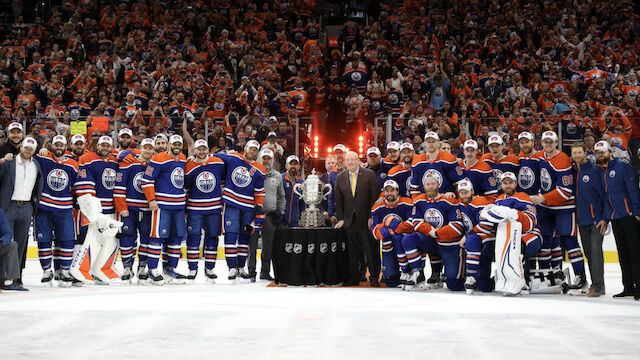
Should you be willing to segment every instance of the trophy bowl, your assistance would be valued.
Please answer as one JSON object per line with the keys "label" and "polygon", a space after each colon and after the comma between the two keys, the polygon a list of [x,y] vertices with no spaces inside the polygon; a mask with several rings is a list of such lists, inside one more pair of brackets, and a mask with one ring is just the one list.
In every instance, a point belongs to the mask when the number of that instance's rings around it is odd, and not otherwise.
{"label": "trophy bowl", "polygon": [[306,205],[306,209],[302,211],[299,223],[299,227],[320,227],[324,226],[324,217],[318,206],[322,201],[326,199],[332,190],[331,184],[324,184],[316,174],[315,168],[313,169],[310,175],[305,179],[304,183],[298,183],[294,185],[293,191],[302,198]]}

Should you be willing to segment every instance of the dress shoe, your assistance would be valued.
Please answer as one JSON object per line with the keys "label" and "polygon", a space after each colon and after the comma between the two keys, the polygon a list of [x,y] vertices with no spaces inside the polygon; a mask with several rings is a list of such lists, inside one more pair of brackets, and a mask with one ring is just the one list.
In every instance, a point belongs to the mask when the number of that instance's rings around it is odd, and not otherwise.
{"label": "dress shoe", "polygon": [[633,290],[629,290],[625,289],[623,292],[613,295],[613,298],[617,298],[630,297],[635,295],[635,293]]}
{"label": "dress shoe", "polygon": [[14,291],[27,291],[29,290],[25,288],[21,285],[20,285],[16,283],[18,282],[14,281],[9,285],[4,284],[3,290]]}
{"label": "dress shoe", "polygon": [[360,281],[356,280],[348,280],[343,283],[343,286],[358,286],[360,285]]}
{"label": "dress shoe", "polygon": [[378,278],[372,278],[374,277],[370,278],[370,283],[372,287],[380,287]]}
{"label": "dress shoe", "polygon": [[634,300],[639,301],[640,301],[640,288],[636,288],[635,291]]}

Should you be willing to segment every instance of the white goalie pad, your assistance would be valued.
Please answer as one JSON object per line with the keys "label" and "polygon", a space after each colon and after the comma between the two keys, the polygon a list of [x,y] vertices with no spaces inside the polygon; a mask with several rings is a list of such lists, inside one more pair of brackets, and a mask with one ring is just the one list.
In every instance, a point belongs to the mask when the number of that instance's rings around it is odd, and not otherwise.
{"label": "white goalie pad", "polygon": [[513,209],[505,206],[497,205],[493,205],[495,206],[486,207],[481,210],[480,216],[485,219],[493,223],[500,223],[508,221],[516,221],[518,217],[518,213],[516,209]]}
{"label": "white goalie pad", "polygon": [[498,223],[496,234],[495,250],[496,268],[495,290],[503,293],[503,295],[510,296],[519,294],[526,285],[522,263],[521,246],[522,246],[521,233],[522,225],[516,221],[507,221]]}
{"label": "white goalie pad", "polygon": [[97,279],[104,282],[108,282],[112,279],[119,278],[119,274],[114,270],[114,266],[117,256],[119,246],[119,242],[116,235],[123,224],[115,220],[113,215],[106,215],[101,213],[101,208],[99,199],[90,195],[84,195],[78,199],[81,211],[90,222],[88,225],[87,234],[84,242],[75,254],[71,267],[70,272],[75,278],[85,281],[91,281]]}

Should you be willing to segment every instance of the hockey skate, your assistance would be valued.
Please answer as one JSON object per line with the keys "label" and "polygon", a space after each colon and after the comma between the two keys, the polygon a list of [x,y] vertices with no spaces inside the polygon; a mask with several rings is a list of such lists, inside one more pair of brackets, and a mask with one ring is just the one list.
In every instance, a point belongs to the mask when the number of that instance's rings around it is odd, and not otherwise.
{"label": "hockey skate", "polygon": [[426,288],[431,289],[438,289],[443,288],[444,284],[443,278],[441,274],[439,273],[432,273],[430,277],[427,281],[426,284]]}
{"label": "hockey skate", "polygon": [[407,291],[422,291],[428,288],[425,279],[424,273],[421,271],[416,271],[411,274],[409,279],[403,289]]}
{"label": "hockey skate", "polygon": [[68,268],[63,270],[61,270],[60,277],[58,284],[59,287],[68,288],[72,286],[74,278],[70,275]]}
{"label": "hockey skate", "polygon": [[138,284],[144,285],[148,284],[149,278],[149,274],[148,269],[146,265],[142,265],[138,267],[137,275],[138,279]]}
{"label": "hockey skate", "polygon": [[190,270],[186,278],[186,283],[189,284],[194,284],[197,274],[197,270]]}
{"label": "hockey skate", "polygon": [[229,268],[228,279],[228,280],[233,281],[235,281],[237,276],[238,276],[238,269],[236,268],[231,268],[230,270]]}
{"label": "hockey skate", "polygon": [[187,279],[187,277],[181,274],[176,272],[175,269],[168,267],[167,266],[164,270],[165,275],[167,275],[167,283],[170,284],[185,284]]}
{"label": "hockey skate", "polygon": [[126,284],[132,284],[134,275],[131,267],[125,267],[122,275],[121,276],[121,280]]}
{"label": "hockey skate", "polygon": [[51,269],[46,269],[48,270],[45,270],[41,279],[41,283],[42,283],[44,287],[52,287],[52,283],[53,281],[54,275]]}
{"label": "hockey skate", "polygon": [[568,287],[568,293],[571,295],[584,295],[588,292],[589,286],[589,285],[586,280],[586,278],[584,274],[580,275],[576,275],[574,281],[569,284]]}
{"label": "hockey skate", "polygon": [[239,268],[239,269],[238,273],[242,280],[245,281],[250,281],[252,277],[252,275],[248,273],[248,271],[244,268]]}
{"label": "hockey skate", "polygon": [[400,284],[402,287],[406,284],[409,279],[411,275],[408,273],[401,273],[400,278]]}
{"label": "hockey skate", "polygon": [[217,276],[213,271],[213,269],[205,269],[205,274],[207,282],[213,284],[216,282]]}
{"label": "hockey skate", "polygon": [[148,275],[152,285],[161,286],[164,284],[164,280],[163,276],[159,273],[157,269],[156,269],[149,271]]}
{"label": "hockey skate", "polygon": [[54,280],[56,281],[60,281],[60,277],[61,271],[63,269],[56,269],[54,272]]}
{"label": "hockey skate", "polygon": [[467,294],[472,295],[474,291],[477,287],[476,278],[472,276],[467,276],[465,280],[464,287]]}

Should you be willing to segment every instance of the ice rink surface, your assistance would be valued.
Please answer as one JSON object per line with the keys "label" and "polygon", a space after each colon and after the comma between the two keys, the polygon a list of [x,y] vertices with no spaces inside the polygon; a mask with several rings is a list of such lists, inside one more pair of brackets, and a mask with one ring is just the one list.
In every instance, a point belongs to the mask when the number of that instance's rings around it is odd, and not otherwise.
{"label": "ice rink surface", "polygon": [[86,285],[81,288],[43,288],[40,284],[41,271],[38,261],[28,261],[24,280],[29,293],[0,292],[0,359],[262,359],[519,359],[640,359],[640,303],[630,299],[614,299],[610,296],[621,290],[619,264],[606,264],[607,296],[596,299],[565,295],[525,295],[513,298],[504,298],[497,294],[478,294],[452,293],[445,289],[416,293],[390,289],[355,288],[267,287],[267,282],[231,284],[226,280],[226,267],[223,261],[215,267],[220,280],[214,285],[205,283],[202,270],[195,285],[166,285],[161,287],[115,284],[108,286]]}

